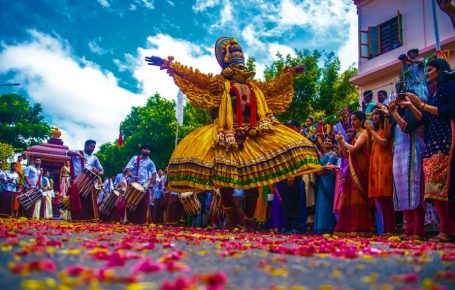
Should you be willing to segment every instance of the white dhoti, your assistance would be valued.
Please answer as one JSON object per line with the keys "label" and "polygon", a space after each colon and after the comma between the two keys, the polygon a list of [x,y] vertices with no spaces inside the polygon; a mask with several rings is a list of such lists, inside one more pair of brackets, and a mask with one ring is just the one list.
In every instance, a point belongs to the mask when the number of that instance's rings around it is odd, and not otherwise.
{"label": "white dhoti", "polygon": [[52,191],[45,191],[44,196],[45,205],[45,209],[44,218],[47,219],[51,219],[53,218],[52,205]]}
{"label": "white dhoti", "polygon": [[39,220],[40,218],[40,213],[41,209],[42,199],[41,199],[35,203],[34,207],[33,216],[32,214],[32,219]]}

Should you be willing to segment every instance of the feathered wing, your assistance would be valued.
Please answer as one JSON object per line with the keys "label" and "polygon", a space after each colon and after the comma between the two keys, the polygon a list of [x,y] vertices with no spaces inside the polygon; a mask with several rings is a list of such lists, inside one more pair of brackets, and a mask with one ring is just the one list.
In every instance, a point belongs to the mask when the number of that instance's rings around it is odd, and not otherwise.
{"label": "feathered wing", "polygon": [[225,79],[220,75],[205,74],[196,69],[195,71],[192,67],[185,66],[177,62],[169,63],[168,73],[173,77],[176,84],[187,97],[191,104],[196,107],[210,109],[219,107],[222,95],[225,89],[224,83]]}
{"label": "feathered wing", "polygon": [[295,70],[292,68],[287,68],[282,74],[273,80],[269,82],[263,82],[253,81],[254,83],[263,93],[268,106],[269,110],[275,113],[284,112],[289,106],[292,101],[294,94],[294,87],[293,83],[295,74]]}

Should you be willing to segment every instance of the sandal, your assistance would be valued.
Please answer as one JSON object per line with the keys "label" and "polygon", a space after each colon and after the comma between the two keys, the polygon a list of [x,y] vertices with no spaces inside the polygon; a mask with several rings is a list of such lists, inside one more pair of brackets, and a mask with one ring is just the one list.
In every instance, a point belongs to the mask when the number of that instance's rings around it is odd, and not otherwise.
{"label": "sandal", "polygon": [[416,241],[424,241],[425,239],[424,237],[418,234],[415,234],[411,236],[410,239]]}
{"label": "sandal", "polygon": [[403,234],[398,237],[402,240],[409,240],[411,237],[412,236],[407,234]]}

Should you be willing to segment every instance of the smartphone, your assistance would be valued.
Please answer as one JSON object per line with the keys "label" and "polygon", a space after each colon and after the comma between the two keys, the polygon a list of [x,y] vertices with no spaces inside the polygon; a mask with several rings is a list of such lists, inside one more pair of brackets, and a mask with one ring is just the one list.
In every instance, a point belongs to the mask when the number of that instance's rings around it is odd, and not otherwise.
{"label": "smartphone", "polygon": [[403,100],[405,99],[406,95],[406,93],[398,93],[398,99]]}

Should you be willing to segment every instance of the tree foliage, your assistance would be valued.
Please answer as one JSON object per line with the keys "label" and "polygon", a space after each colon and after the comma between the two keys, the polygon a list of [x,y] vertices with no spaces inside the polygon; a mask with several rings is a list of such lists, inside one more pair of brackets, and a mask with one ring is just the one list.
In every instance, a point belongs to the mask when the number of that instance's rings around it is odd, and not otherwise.
{"label": "tree foliage", "polygon": [[3,168],[0,168],[1,169],[6,169],[7,167],[7,160],[12,158],[14,154],[14,147],[9,144],[1,143],[0,141],[0,161],[3,161]]}
{"label": "tree foliage", "polygon": [[287,111],[277,116],[282,121],[286,121],[290,119],[295,119],[302,122],[308,117],[317,117],[335,114],[341,109],[357,101],[358,94],[356,87],[349,82],[349,78],[357,75],[357,69],[352,67],[342,73],[340,71],[340,62],[337,56],[333,53],[327,53],[316,50],[297,50],[295,58],[288,55],[284,58],[282,54],[277,53],[277,60],[267,67],[264,74],[265,80],[269,81],[280,75],[286,66],[295,66],[302,63],[305,67],[304,74],[296,76],[294,83],[295,94],[292,102]]}
{"label": "tree foliage", "polygon": [[[177,122],[175,118],[175,102],[164,99],[158,94],[149,98],[145,106],[139,107],[134,107],[131,112],[121,124],[122,131],[125,136],[125,142],[124,146],[120,147],[116,143],[107,143],[100,146],[100,150],[97,154],[105,170],[106,175],[109,176],[119,172],[128,162],[135,155],[140,154],[142,144],[148,144],[152,147],[150,157],[154,162],[157,168],[165,168],[174,149],[175,145],[176,130]],[[184,108],[184,122],[183,126],[179,126],[179,140],[195,129],[210,122],[210,117],[206,110],[199,109],[192,107],[188,102]]]}
{"label": "tree foliage", "polygon": [[254,57],[248,57],[247,59],[246,66],[247,70],[252,71],[256,71],[256,61]]}
{"label": "tree foliage", "polygon": [[4,94],[0,96],[0,142],[13,146],[16,151],[26,150],[29,146],[41,143],[42,141],[50,136],[51,128],[44,118],[41,105],[38,103],[31,105],[27,99],[17,94]]}

